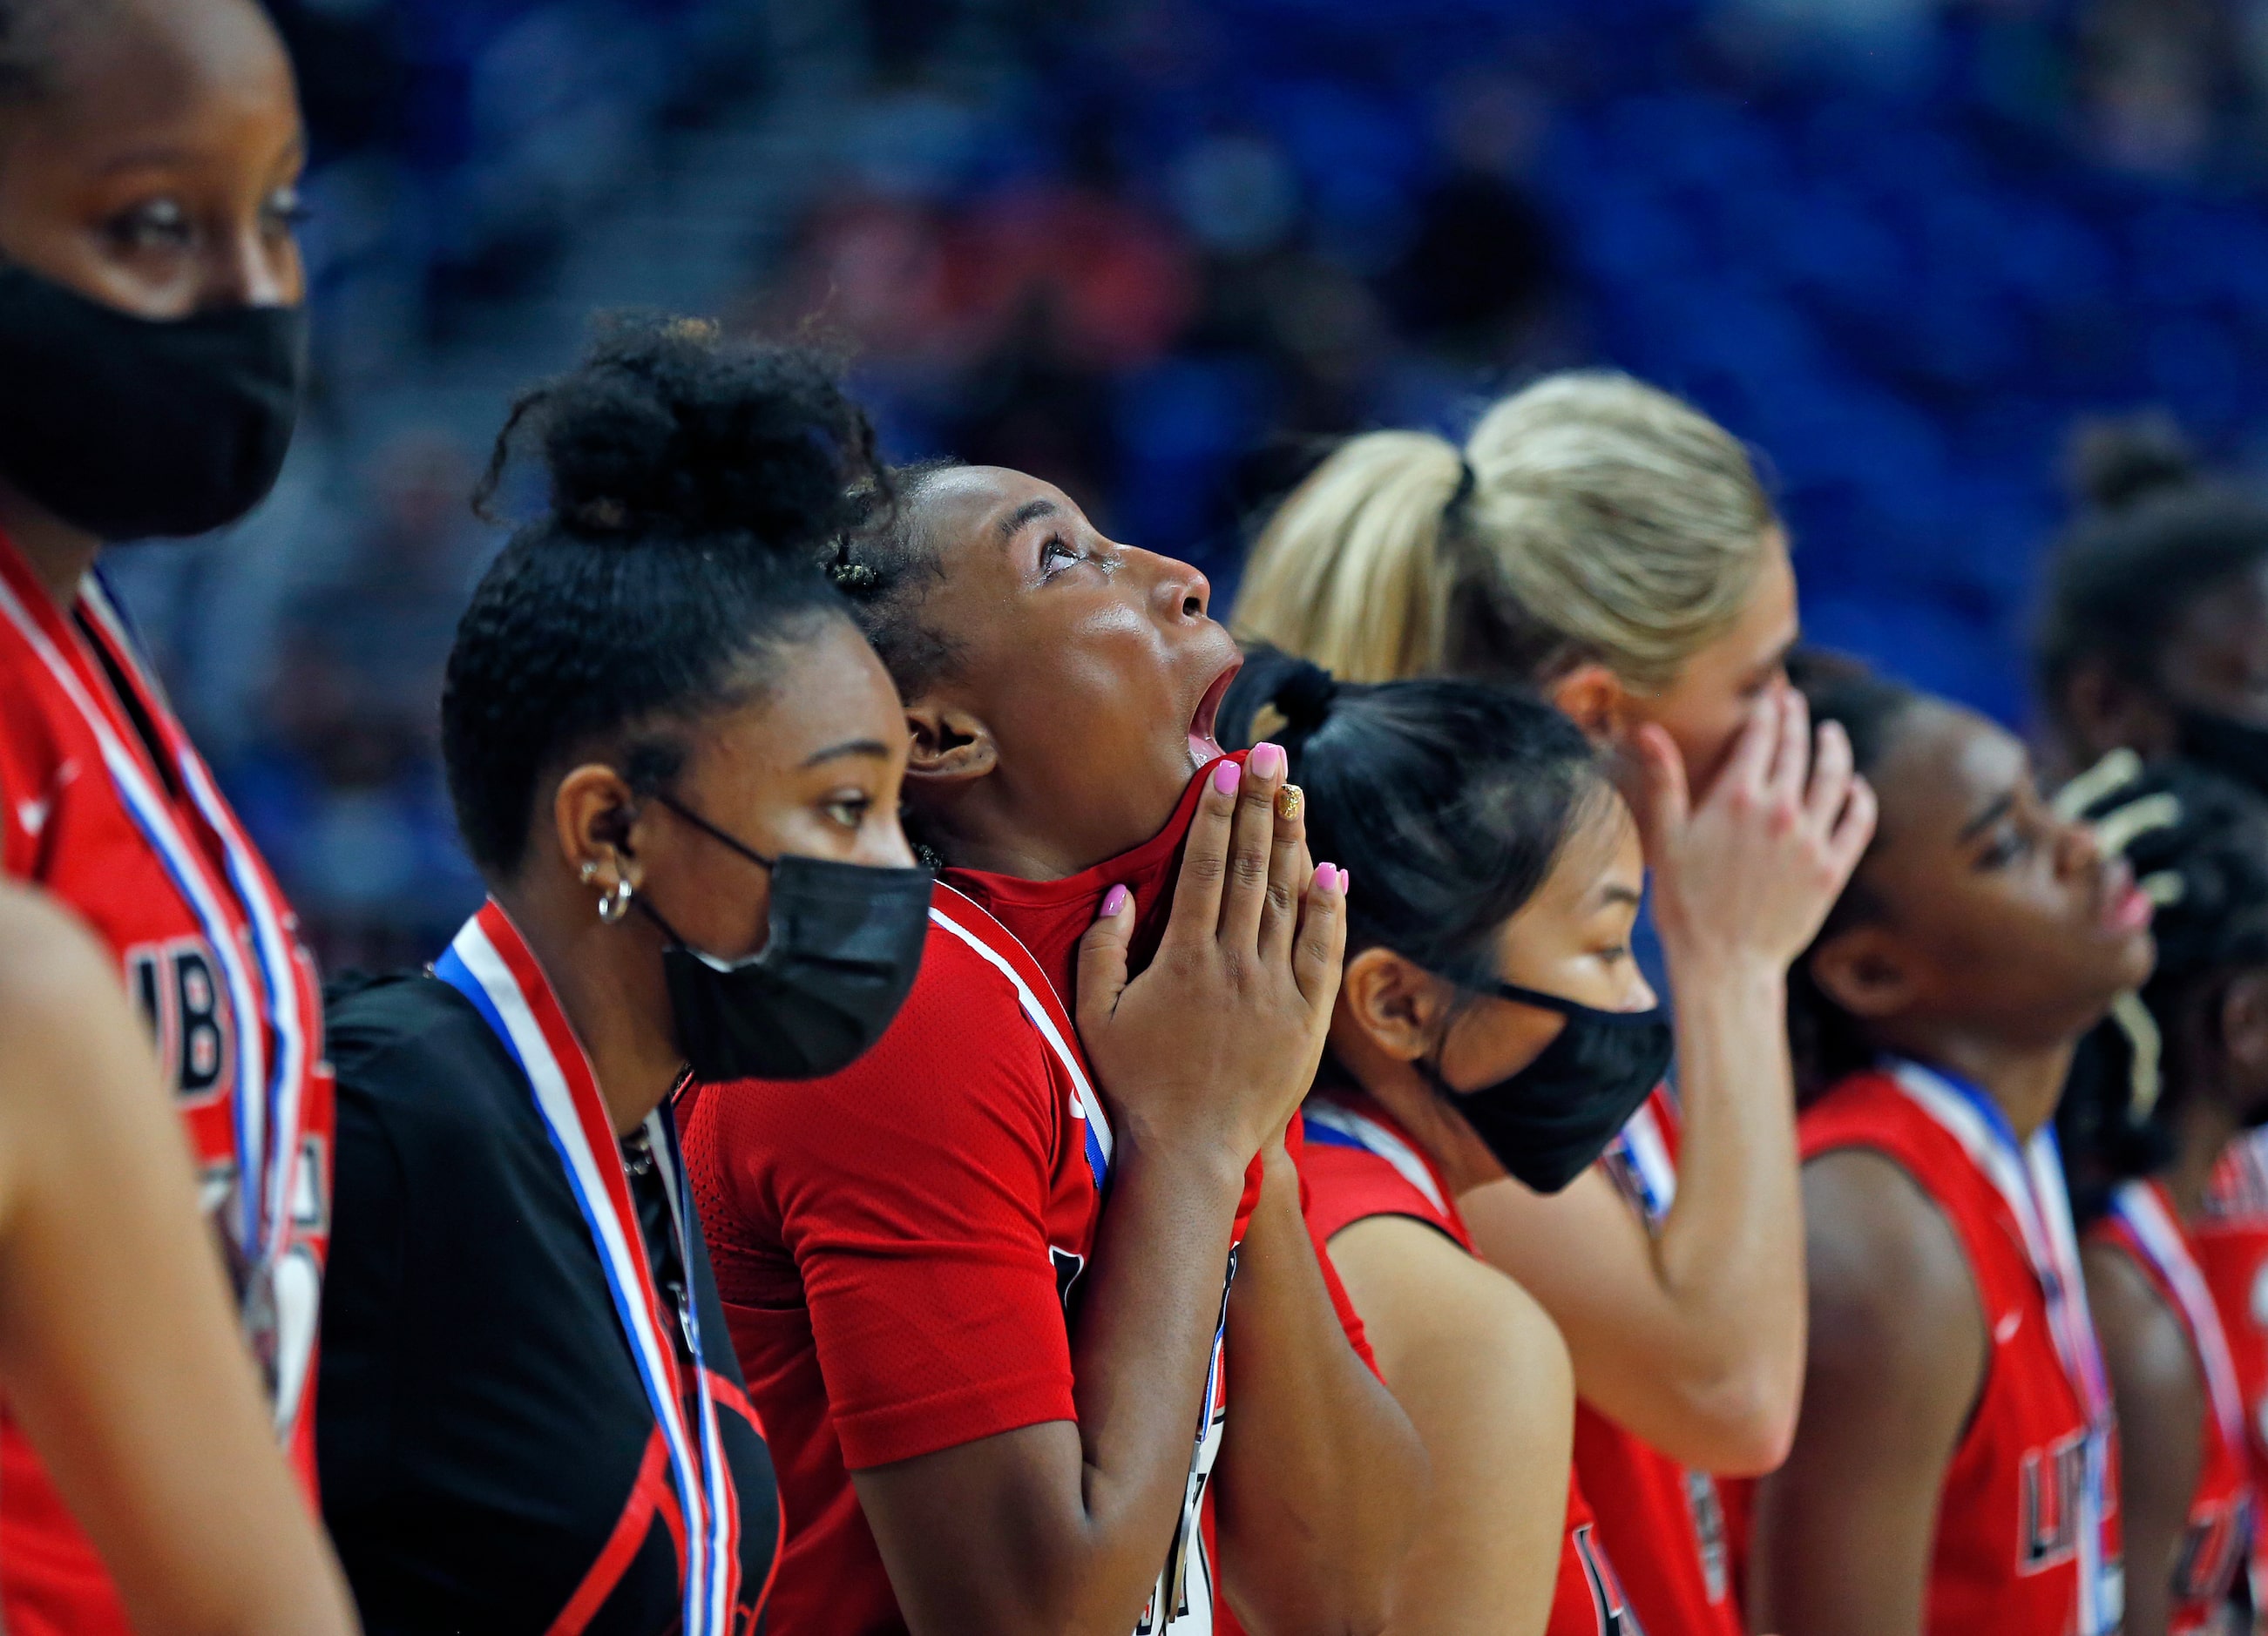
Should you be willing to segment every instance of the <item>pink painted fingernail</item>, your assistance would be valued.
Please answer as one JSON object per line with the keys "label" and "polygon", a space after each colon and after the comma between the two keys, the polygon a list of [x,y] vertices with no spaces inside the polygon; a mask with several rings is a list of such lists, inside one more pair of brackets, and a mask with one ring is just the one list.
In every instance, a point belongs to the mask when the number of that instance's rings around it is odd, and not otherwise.
{"label": "pink painted fingernail", "polygon": [[1248,759],[1248,766],[1256,777],[1269,778],[1279,776],[1285,767],[1285,752],[1279,745],[1268,742],[1262,742],[1253,746]]}
{"label": "pink painted fingernail", "polygon": [[1108,919],[1115,916],[1125,906],[1129,895],[1128,889],[1122,884],[1111,887],[1103,899],[1101,911],[1101,918]]}
{"label": "pink painted fingernail", "polygon": [[1233,759],[1224,759],[1217,766],[1212,777],[1213,788],[1222,795],[1233,795],[1241,786],[1241,767]]}
{"label": "pink painted fingernail", "polygon": [[1335,888],[1337,877],[1335,866],[1328,862],[1317,865],[1313,884],[1317,890],[1329,891]]}
{"label": "pink painted fingernail", "polygon": [[1348,890],[1351,878],[1351,871],[1341,867],[1337,871],[1337,884],[1340,893],[1344,896]]}

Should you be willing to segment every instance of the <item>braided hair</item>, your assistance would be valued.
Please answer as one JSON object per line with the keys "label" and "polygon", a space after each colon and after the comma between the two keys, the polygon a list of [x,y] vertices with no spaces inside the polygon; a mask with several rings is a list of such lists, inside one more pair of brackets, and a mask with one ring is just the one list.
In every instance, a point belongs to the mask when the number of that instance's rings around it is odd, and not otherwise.
{"label": "braided hair", "polygon": [[2076,1214],[2084,1221],[2100,1214],[2118,1183],[2160,1169],[2171,1157],[2174,1121],[2213,1067],[2198,1056],[2219,1049],[2220,1004],[2236,975],[2268,966],[2268,807],[2254,791],[2198,767],[2177,762],[2163,765],[2098,798],[2085,810],[2107,849],[2122,852],[2158,909],[2152,926],[2159,956],[2149,983],[2082,1041],[2057,1119]]}
{"label": "braided hair", "polygon": [[688,725],[761,693],[791,647],[849,611],[819,565],[834,536],[887,506],[870,424],[823,363],[806,353],[723,340],[713,326],[679,319],[617,319],[604,326],[581,366],[521,393],[501,431],[474,504],[486,517],[522,430],[537,437],[550,489],[548,509],[516,532],[475,590],[448,660],[441,713],[444,761],[460,826],[473,861],[493,878],[513,875],[525,855],[541,776],[604,738],[622,737],[615,752],[634,786],[658,789],[675,774],[688,752]]}
{"label": "braided hair", "polygon": [[1270,705],[1285,722],[1278,737],[1288,758],[1287,777],[1306,790],[1309,847],[1350,869],[1358,885],[1349,902],[1348,952],[1383,945],[1426,970],[1469,987],[1493,981],[1500,929],[1544,884],[1569,837],[1592,818],[1612,790],[1594,746],[1567,718],[1531,693],[1462,679],[1418,679],[1372,684],[1339,683],[1319,667],[1263,645],[1251,651],[1218,712],[1222,743],[1247,743],[1258,709]]}
{"label": "braided hair", "polygon": [[927,591],[943,578],[943,564],[936,539],[923,521],[917,503],[936,475],[960,466],[958,461],[942,458],[890,469],[853,497],[853,523],[839,533],[825,564],[830,580],[850,603],[854,617],[905,700],[912,701],[956,662],[959,649],[952,639],[920,617]]}

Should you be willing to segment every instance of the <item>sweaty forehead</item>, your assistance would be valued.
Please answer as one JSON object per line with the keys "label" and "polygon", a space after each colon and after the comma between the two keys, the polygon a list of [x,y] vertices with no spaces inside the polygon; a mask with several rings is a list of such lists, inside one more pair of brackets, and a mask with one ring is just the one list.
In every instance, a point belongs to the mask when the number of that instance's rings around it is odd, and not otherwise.
{"label": "sweaty forehead", "polygon": [[1023,473],[991,466],[955,466],[927,476],[909,499],[911,519],[927,546],[942,553],[980,543],[1003,544],[1019,514],[1044,504],[1067,516],[1077,516],[1076,509],[1056,486]]}

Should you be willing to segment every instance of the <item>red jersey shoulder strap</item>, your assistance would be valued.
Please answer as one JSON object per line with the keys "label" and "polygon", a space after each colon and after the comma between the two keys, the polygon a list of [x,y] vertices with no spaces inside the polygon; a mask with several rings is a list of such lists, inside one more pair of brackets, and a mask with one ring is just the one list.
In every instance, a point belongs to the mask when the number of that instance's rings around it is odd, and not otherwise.
{"label": "red jersey shoulder strap", "polygon": [[[1302,1106],[1306,1146],[1311,1149],[1338,1149],[1362,1155],[1357,1162],[1376,1165],[1386,1188],[1403,1194],[1409,1208],[1402,1213],[1415,1215],[1443,1232],[1469,1253],[1475,1252],[1472,1240],[1445,1179],[1428,1156],[1384,1109],[1366,1097],[1348,1097],[1312,1095]],[[1333,1219],[1344,1213],[1327,1204],[1318,1214]],[[1344,1222],[1334,1219],[1326,1236],[1360,1216],[1355,1214]],[[1384,1180],[1389,1170],[1395,1180]]]}
{"label": "red jersey shoulder strap", "polygon": [[1856,1149],[1874,1152],[1896,1163],[1946,1217],[1981,1284],[2003,1251],[2001,1246],[1980,1236],[1988,1221],[2005,1237],[2007,1249],[2021,1249],[2021,1239],[2014,1220],[2001,1221],[2006,1208],[1992,1188],[1977,1172],[1965,1150],[1949,1133],[1919,1110],[1887,1074],[1870,1071],[1845,1079],[1800,1113],[1798,1123],[1799,1156],[1805,1162],[1832,1152]]}
{"label": "red jersey shoulder strap", "polygon": [[2190,1242],[2162,1188],[2153,1179],[2124,1183],[2115,1194],[2109,1213],[2095,1226],[2094,1234],[2113,1243],[2135,1260],[2180,1321],[2199,1366],[2207,1397],[2227,1446],[2236,1449],[2245,1446],[2245,1420],[2242,1395],[2220,1315]]}
{"label": "red jersey shoulder strap", "polygon": [[1043,969],[1020,940],[985,909],[954,888],[939,881],[932,897],[932,922],[961,942],[1008,979],[1025,1014],[1064,1071],[1073,1089],[1072,1115],[1083,1123],[1087,1162],[1098,1189],[1107,1181],[1113,1147],[1108,1120],[1093,1084],[1069,1010]]}

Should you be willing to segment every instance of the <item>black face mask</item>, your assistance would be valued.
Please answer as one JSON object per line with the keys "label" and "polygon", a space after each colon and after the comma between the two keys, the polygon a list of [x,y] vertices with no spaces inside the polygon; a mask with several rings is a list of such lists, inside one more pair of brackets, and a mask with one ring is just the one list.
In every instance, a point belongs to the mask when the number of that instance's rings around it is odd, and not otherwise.
{"label": "black face mask", "polygon": [[2182,755],[2268,796],[2268,728],[2214,712],[2183,708],[2179,713],[2177,728]]}
{"label": "black face mask", "polygon": [[306,369],[307,321],[304,307],[238,306],[159,321],[128,314],[14,265],[0,268],[0,475],[63,521],[107,540],[197,534],[237,519],[265,496],[276,481],[292,434]]}
{"label": "black face mask", "polygon": [[1493,991],[1502,998],[1559,1013],[1567,1019],[1561,1031],[1529,1066],[1494,1084],[1463,1091],[1448,1085],[1432,1063],[1419,1061],[1418,1069],[1469,1125],[1506,1170],[1531,1190],[1548,1195],[1562,1190],[1594,1163],[1662,1079],[1673,1058],[1673,1030],[1660,1009],[1628,1013],[1600,1010],[1564,998],[1498,981]]}
{"label": "black face mask", "polygon": [[852,1063],[886,1032],[915,981],[926,940],[933,875],[926,869],[864,866],[795,855],[765,857],[665,796],[658,798],[676,815],[771,874],[768,942],[757,955],[729,963],[692,948],[641,898],[637,902],[670,940],[662,959],[680,1046],[696,1079],[711,1083],[744,1079],[799,1080],[830,1075]]}

